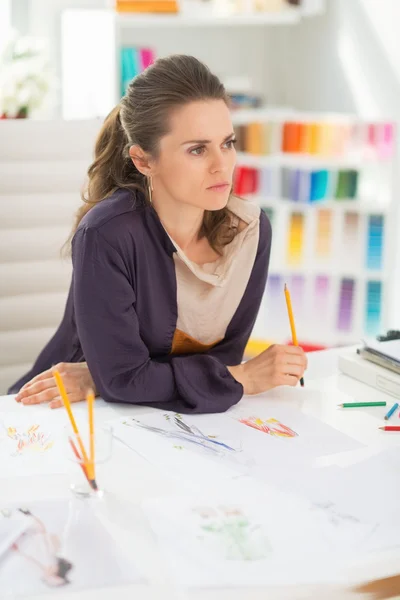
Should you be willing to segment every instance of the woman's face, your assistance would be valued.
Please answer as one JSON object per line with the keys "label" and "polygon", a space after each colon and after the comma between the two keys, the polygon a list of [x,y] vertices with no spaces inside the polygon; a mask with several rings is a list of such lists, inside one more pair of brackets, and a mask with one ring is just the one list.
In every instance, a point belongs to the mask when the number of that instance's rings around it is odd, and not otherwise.
{"label": "woman's face", "polygon": [[236,158],[234,143],[235,138],[229,110],[223,100],[209,100],[192,102],[174,111],[170,117],[170,132],[160,140],[160,151],[153,170],[153,195],[161,198],[166,194],[175,201],[211,211],[226,207],[231,189]]}

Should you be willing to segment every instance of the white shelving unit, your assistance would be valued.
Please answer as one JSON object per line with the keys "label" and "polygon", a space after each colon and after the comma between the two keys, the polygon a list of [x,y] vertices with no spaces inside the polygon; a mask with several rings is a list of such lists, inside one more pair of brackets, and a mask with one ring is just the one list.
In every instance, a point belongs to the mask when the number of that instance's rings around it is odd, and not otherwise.
{"label": "white shelving unit", "polygon": [[[120,49],[124,46],[152,47],[157,57],[177,53],[188,53],[196,56],[205,63],[224,80],[234,77],[246,77],[259,93],[265,94],[274,68],[264,65],[260,58],[268,52],[268,43],[274,49],[274,36],[278,30],[283,35],[287,35],[290,28],[320,12],[326,0],[304,0],[302,7],[289,7],[282,11],[234,14],[209,13],[206,9],[190,11],[191,0],[182,2],[182,12],[175,15],[167,14],[119,14],[108,8],[67,8],[60,13],[60,68],[62,76],[62,113],[64,118],[91,118],[105,115],[105,106],[110,110],[120,99]],[[70,89],[80,89],[80,98],[73,98],[69,93]]]}
{"label": "white shelving unit", "polygon": [[[256,92],[265,95],[271,104],[279,104],[281,96],[274,92],[275,75],[269,61],[260,59],[273,53],[277,36],[285,36],[304,19],[318,13],[323,5],[323,0],[306,0],[302,9],[292,8],[282,13],[227,15],[190,14],[186,10],[177,15],[116,14],[111,10],[69,9],[61,16],[62,64],[67,80],[63,82],[63,90],[80,89],[79,99],[64,94],[64,116],[71,118],[103,116],[119,101],[119,65],[120,49],[125,45],[154,48],[157,57],[177,52],[192,54],[207,63],[223,80],[246,76]],[[274,211],[274,240],[270,272],[270,281],[279,276],[291,285],[297,276],[305,276],[303,307],[295,306],[299,339],[315,344],[333,345],[358,341],[363,332],[363,318],[365,307],[365,284],[369,281],[383,282],[383,302],[382,327],[387,325],[387,296],[394,274],[391,259],[395,233],[392,229],[394,211],[393,188],[390,180],[393,161],[385,174],[387,189],[385,201],[378,203],[374,192],[363,191],[357,199],[326,200],[310,204],[295,203],[282,199],[279,188],[274,197],[253,196],[251,200]],[[353,258],[340,255],[330,262],[315,261],[312,244],[306,244],[303,265],[288,265],[285,260],[288,217],[294,212],[304,215],[304,239],[311,239],[315,235],[318,214],[320,210],[332,211],[332,243],[334,248],[340,247],[340,230],[345,214],[356,214],[360,224],[359,234],[365,241],[369,215],[381,215],[386,219],[385,228],[384,268],[378,272],[367,270],[361,261],[355,268]],[[266,156],[238,152],[238,164],[255,168],[319,170],[323,169],[374,169],[374,162],[352,153],[342,157],[282,153],[278,150]],[[245,110],[233,113],[234,125],[275,120],[278,126],[276,136],[280,136],[279,128],[285,120],[344,122],[344,115],[298,113],[286,107],[282,109]],[[283,292],[279,303],[264,306],[254,332],[256,339],[284,341],[290,338]],[[337,318],[337,300],[343,278],[355,279],[359,283],[354,292],[354,311],[352,331],[339,333],[334,329]],[[313,279],[327,274],[331,280],[330,298],[324,315],[320,318],[314,303]],[[349,115],[346,120],[352,124],[357,120]],[[81,57],[88,56],[88,51],[90,55],[85,64]],[[76,34],[80,29],[85,31],[85,35]]]}
{"label": "white shelving unit", "polygon": [[[362,198],[357,200],[351,199],[336,200],[332,199],[323,200],[317,203],[295,203],[296,211],[307,213],[320,209],[334,210],[339,213],[354,212],[364,215],[373,214],[377,213],[390,216],[391,209],[389,205],[383,205],[377,206],[376,202],[369,200],[363,200]],[[282,208],[282,203],[285,202],[292,208],[294,204],[279,198],[264,198],[263,196],[254,194],[247,194],[246,199],[255,203],[261,206],[273,209],[277,209]]]}
{"label": "white shelving unit", "polygon": [[[392,258],[397,235],[392,225],[396,216],[396,201],[393,189],[395,158],[395,140],[392,157],[383,159],[366,150],[366,132],[369,124],[376,126],[376,122],[364,121],[352,116],[303,113],[292,111],[247,110],[233,115],[236,126],[268,123],[270,128],[270,154],[264,155],[238,152],[238,165],[259,171],[266,170],[271,176],[273,193],[266,194],[259,190],[253,194],[244,193],[245,197],[273,215],[273,242],[269,278],[266,295],[253,334],[253,339],[263,341],[268,331],[268,341],[281,341],[290,339],[290,334],[283,295],[284,282],[295,289],[295,296],[292,300],[299,325],[298,338],[307,344],[321,346],[356,343],[367,334],[377,333],[388,328],[390,307],[387,299],[393,296],[393,286],[396,280]],[[355,198],[336,198],[329,196],[323,199],[311,201],[288,199],[282,190],[282,173],[284,169],[308,173],[322,170],[332,174],[333,181],[337,171],[356,170],[359,174],[359,191]],[[355,142],[348,145],[349,152],[341,155],[288,153],[282,151],[283,126],[285,122],[308,124],[319,123],[326,126],[349,125],[356,131]],[[370,218],[383,219],[382,268],[368,268],[367,262]],[[371,311],[367,320],[367,301],[371,302],[371,291],[367,285],[381,286],[380,315],[379,330],[372,332]],[[289,257],[290,235],[298,235],[289,229],[293,214],[301,216],[301,257],[297,262]],[[322,257],[318,249],[318,217],[329,219],[327,236],[329,249]],[[346,280],[353,286],[350,294],[352,305],[349,328],[338,327],[346,311],[341,305],[345,292]],[[345,247],[343,240],[345,221],[349,216],[356,223],[354,238]],[[330,285],[323,304],[318,305],[316,287],[318,281]],[[362,173],[377,173],[380,182],[373,185],[362,185]]]}
{"label": "white shelving unit", "polygon": [[240,164],[256,168],[279,166],[286,167],[310,169],[311,170],[329,167],[331,168],[342,169],[346,168],[351,169],[359,169],[366,163],[360,159],[354,158],[345,159],[341,157],[335,158],[326,158],[314,156],[301,156],[287,153],[282,153],[263,156],[247,154],[242,152],[238,152],[238,160]]}
{"label": "white shelving unit", "polygon": [[116,15],[116,27],[127,30],[137,28],[162,28],[166,27],[170,28],[193,27],[233,27],[253,26],[257,27],[287,25],[294,25],[300,21],[301,15],[299,11],[294,8],[284,12],[274,13],[240,14],[230,15],[216,14],[209,16],[202,14],[195,15],[185,14],[168,15],[120,14]]}

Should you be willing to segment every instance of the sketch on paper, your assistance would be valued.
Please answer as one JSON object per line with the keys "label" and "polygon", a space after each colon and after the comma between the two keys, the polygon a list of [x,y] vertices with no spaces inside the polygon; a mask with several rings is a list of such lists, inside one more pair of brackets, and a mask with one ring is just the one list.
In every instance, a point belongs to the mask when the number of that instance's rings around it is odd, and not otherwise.
{"label": "sketch on paper", "polygon": [[238,452],[238,449],[231,446],[219,440],[217,436],[213,435],[207,435],[200,430],[196,425],[189,425],[179,413],[173,414],[164,414],[164,419],[171,429],[153,426],[142,422],[138,419],[131,418],[122,422],[124,426],[133,427],[139,427],[174,441],[173,449],[184,450],[183,446],[176,442],[188,442],[202,448],[215,455],[224,455]]}
{"label": "sketch on paper", "polygon": [[40,425],[34,424],[24,430],[19,430],[14,427],[7,427],[6,429],[8,438],[15,442],[15,447],[11,455],[15,457],[24,455],[28,453],[45,453],[53,447],[54,443],[51,434],[40,431]]}
{"label": "sketch on paper", "polygon": [[[32,503],[27,506],[17,505],[0,508],[0,540],[7,542],[7,548],[3,543],[3,551],[0,562],[0,591],[7,590],[11,598],[17,598],[48,593],[52,598],[56,588],[70,592],[88,588],[98,588],[108,585],[122,585],[136,581],[139,577],[136,569],[130,558],[122,553],[93,510],[92,506],[82,501],[67,497],[63,499]],[[3,534],[12,531],[5,540]]]}
{"label": "sketch on paper", "polygon": [[240,418],[239,422],[245,425],[258,430],[272,436],[284,438],[294,438],[298,436],[296,432],[276,419],[275,418],[263,419],[256,417],[251,416],[251,417]]}
{"label": "sketch on paper", "polygon": [[215,507],[198,507],[193,509],[193,513],[199,517],[199,528],[198,539],[205,542],[218,542],[220,550],[223,554],[222,558],[229,560],[250,561],[254,561],[263,559],[270,555],[272,550],[271,546],[263,531],[262,527],[257,522],[252,522],[241,508],[234,506],[219,506]]}
{"label": "sketch on paper", "polygon": [[334,526],[339,526],[343,524],[356,525],[361,524],[361,520],[353,515],[342,512],[337,509],[335,503],[328,501],[324,502],[317,502],[312,504],[312,510],[323,513],[323,514],[327,519],[330,524]]}
{"label": "sketch on paper", "polygon": [[350,514],[348,511],[340,509],[334,502],[328,501],[312,502],[311,511],[316,515],[318,522],[318,526],[328,540],[335,546],[348,550],[362,547],[364,551],[369,547],[373,549],[380,549],[382,542],[379,537],[380,523],[364,521],[355,514]]}
{"label": "sketch on paper", "polygon": [[[73,564],[59,554],[61,543],[60,536],[48,530],[43,520],[38,517],[30,510],[26,508],[18,508],[15,512],[25,516],[29,520],[30,524],[28,531],[24,533],[15,541],[11,544],[10,551],[20,556],[25,563],[29,563],[36,569],[41,581],[50,588],[68,585],[70,581],[68,577],[69,572],[73,569]],[[1,513],[4,518],[12,518],[13,512],[7,509],[3,509]],[[33,548],[27,548],[27,539],[31,544]],[[37,551],[41,548],[41,552]]]}

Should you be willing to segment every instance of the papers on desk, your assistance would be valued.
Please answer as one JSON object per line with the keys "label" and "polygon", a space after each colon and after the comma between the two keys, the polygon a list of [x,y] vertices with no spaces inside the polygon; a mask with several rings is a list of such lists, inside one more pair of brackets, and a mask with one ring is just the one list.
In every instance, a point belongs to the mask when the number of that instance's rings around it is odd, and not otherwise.
{"label": "papers on desk", "polygon": [[12,527],[21,526],[21,518],[25,521],[21,535],[12,541],[12,545],[0,558],[0,593],[7,592],[9,598],[51,592],[57,587],[69,592],[88,588],[137,582],[139,577],[132,562],[122,555],[110,535],[96,516],[92,504],[79,500],[57,500],[0,508],[0,540],[5,540],[5,533]]}
{"label": "papers on desk", "polygon": [[11,548],[18,539],[28,528],[28,524],[26,518],[22,515],[15,515],[11,518],[6,518],[11,515],[2,514],[0,511],[0,560]]}
{"label": "papers on desk", "polygon": [[[330,495],[331,500],[340,508],[355,516],[362,521],[376,524],[376,530],[388,530],[392,537],[387,537],[384,546],[400,545],[400,522],[398,518],[399,511],[398,507],[400,496],[400,449],[391,449],[345,468],[336,468],[330,477],[330,481],[326,483],[326,490],[320,490],[319,494]],[[371,540],[371,549],[376,540]]]}
{"label": "papers on desk", "polygon": [[266,472],[278,465],[281,471],[287,466],[311,461],[322,455],[359,448],[361,444],[346,435],[297,409],[276,401],[270,401],[255,412],[245,406],[223,414],[211,415],[184,415],[154,410],[132,417],[121,418],[111,422],[115,436],[150,462],[161,467],[164,471],[170,471],[188,478],[210,481],[233,477],[242,474]]}
{"label": "papers on desk", "polygon": [[338,565],[324,536],[317,528],[317,523],[306,503],[298,501],[271,488],[263,497],[243,497],[238,487],[232,495],[162,498],[146,502],[143,507],[159,542],[161,550],[176,581],[185,586],[222,586],[226,587],[272,585],[327,581],[336,575]]}
{"label": "papers on desk", "polygon": [[63,473],[68,471],[67,453],[65,449],[67,442],[65,431],[65,415],[63,411],[55,412],[47,409],[46,413],[42,410],[36,410],[32,407],[20,408],[11,412],[0,412],[0,477]]}
{"label": "papers on desk", "polygon": [[400,482],[394,470],[396,458],[394,452],[383,454],[347,468],[333,467],[317,470],[303,469],[301,473],[304,485],[294,493],[268,485],[263,485],[248,477],[224,482],[224,491],[219,494],[210,489],[197,496],[187,497],[159,498],[145,502],[143,506],[167,562],[176,581],[185,586],[285,585],[304,583],[316,583],[333,579],[337,582],[355,558],[359,559],[375,551],[400,546],[400,528],[396,514],[400,490]]}
{"label": "papers on desk", "polygon": [[352,551],[357,555],[400,545],[400,523],[398,517],[398,501],[400,497],[400,481],[395,470],[386,465],[386,453],[345,468],[333,466],[319,469],[299,468],[295,475],[293,471],[287,479],[274,474],[270,476],[280,489],[300,496],[310,502],[319,520],[333,528],[335,544],[338,551],[345,548]]}
{"label": "papers on desk", "polygon": [[[67,438],[70,426],[66,411],[62,409],[50,410],[47,404],[30,406],[14,403],[14,410],[0,411],[0,478],[7,477],[61,474],[66,474],[71,468],[72,451]],[[86,403],[81,402],[74,405],[73,411],[81,434],[84,435],[88,427],[88,420]],[[101,414],[103,419],[115,414],[113,410],[99,399],[96,403],[96,415]]]}
{"label": "papers on desk", "polygon": [[[159,498],[144,502],[144,509],[174,576],[179,583],[190,586],[222,586],[314,583],[336,579],[352,558],[400,544],[400,530],[397,517],[400,494],[400,458],[397,448],[345,468],[337,467],[315,468],[316,459],[324,455],[361,449],[360,443],[300,410],[306,395],[309,401],[324,402],[323,395],[312,390],[280,389],[260,400],[244,401],[227,413],[215,415],[182,415],[153,409],[111,422],[116,437],[147,460],[186,482],[190,480],[190,496]],[[66,591],[137,581],[136,569],[119,554],[101,521],[84,502],[51,501],[6,509],[0,517],[0,587],[15,595],[38,594],[61,584]],[[65,412],[36,408],[1,414],[0,453],[0,476],[11,475],[63,472],[65,457]],[[16,539],[19,552],[10,548]],[[28,522],[28,529],[17,530]],[[30,510],[26,515],[17,508]]]}

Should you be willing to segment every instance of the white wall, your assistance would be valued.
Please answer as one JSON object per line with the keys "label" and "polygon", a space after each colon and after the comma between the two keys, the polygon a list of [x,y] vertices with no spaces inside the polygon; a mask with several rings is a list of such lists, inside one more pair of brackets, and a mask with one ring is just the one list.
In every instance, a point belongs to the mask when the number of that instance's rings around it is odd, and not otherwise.
{"label": "white wall", "polygon": [[[60,19],[61,11],[67,8],[102,8],[109,7],[109,0],[29,0],[30,8],[30,29],[29,33],[34,36],[45,38],[48,42],[51,59],[51,64],[55,73],[59,76],[61,72],[61,56],[60,51],[61,27],[61,23]],[[47,114],[46,116],[61,117],[61,90],[59,90],[53,106],[53,111],[51,115]]]}
{"label": "white wall", "polygon": [[6,38],[11,27],[11,4],[10,0],[2,0],[0,3],[0,53],[2,50],[4,41]]}
{"label": "white wall", "polygon": [[396,0],[328,0],[326,12],[318,17],[303,21],[299,26],[292,29],[290,43],[281,53],[282,69],[287,100],[302,109],[355,112],[363,116],[398,118],[400,110],[400,49],[399,36],[396,25],[400,16],[400,2]]}

